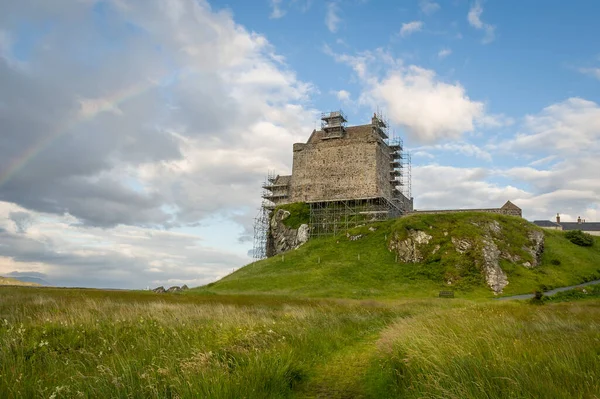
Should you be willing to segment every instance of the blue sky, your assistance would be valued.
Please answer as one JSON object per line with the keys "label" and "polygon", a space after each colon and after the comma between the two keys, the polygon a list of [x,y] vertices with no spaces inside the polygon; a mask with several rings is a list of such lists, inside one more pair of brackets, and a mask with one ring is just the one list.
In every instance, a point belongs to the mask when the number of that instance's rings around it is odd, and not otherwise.
{"label": "blue sky", "polygon": [[600,157],[600,23],[599,1],[409,0],[399,2],[368,0],[260,0],[254,1],[190,0],[87,0],[25,0],[0,4],[0,116],[4,132],[0,137],[0,242],[0,274],[31,273],[57,284],[101,287],[138,287],[180,284],[196,285],[212,281],[249,262],[253,219],[260,205],[261,183],[269,171],[285,174],[291,171],[292,143],[306,141],[323,111],[343,108],[352,124],[367,123],[373,111],[382,110],[413,155],[413,192],[416,209],[495,207],[510,199],[522,208],[525,219],[548,219],[561,212],[563,220],[600,220]]}

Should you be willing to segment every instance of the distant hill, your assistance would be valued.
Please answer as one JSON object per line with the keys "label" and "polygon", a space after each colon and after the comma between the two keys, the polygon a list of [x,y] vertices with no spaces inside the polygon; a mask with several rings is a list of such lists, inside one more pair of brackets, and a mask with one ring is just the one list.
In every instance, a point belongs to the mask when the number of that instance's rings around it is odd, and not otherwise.
{"label": "distant hill", "polygon": [[[516,217],[473,212],[435,215],[415,215],[352,229],[346,234],[334,237],[313,239],[298,249],[250,264],[216,282],[190,290],[189,294],[272,294],[317,297],[376,298],[423,297],[436,296],[440,290],[453,290],[461,297],[494,297],[494,288],[503,296],[569,285],[600,278],[600,237],[595,238],[596,245],[585,248],[574,245],[558,231],[544,231],[523,219]],[[544,252],[536,254],[535,236],[545,238],[538,246]]]}
{"label": "distant hill", "polygon": [[0,276],[0,287],[1,285],[22,286],[39,286],[43,285],[35,282],[25,281],[20,280],[23,278],[16,279],[18,278],[4,277]]}
{"label": "distant hill", "polygon": [[45,286],[50,286],[51,284],[45,280],[42,279],[37,277],[23,276],[17,276],[19,277],[14,276],[10,276],[10,278],[18,280],[22,282],[30,283],[34,283],[38,285]]}

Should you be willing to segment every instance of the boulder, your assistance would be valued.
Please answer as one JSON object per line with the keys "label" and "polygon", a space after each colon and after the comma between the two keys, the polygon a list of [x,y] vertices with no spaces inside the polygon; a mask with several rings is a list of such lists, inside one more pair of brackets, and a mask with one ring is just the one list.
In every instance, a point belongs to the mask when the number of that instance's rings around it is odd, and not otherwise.
{"label": "boulder", "polygon": [[171,287],[166,291],[170,293],[179,292],[181,291],[181,288],[178,286],[173,286]]}
{"label": "boulder", "polygon": [[161,287],[158,287],[152,290],[155,293],[165,293],[166,291],[164,287],[163,286],[159,286]]}
{"label": "boulder", "polygon": [[182,291],[188,290],[189,288],[188,286],[184,284],[184,285],[180,287]]}
{"label": "boulder", "polygon": [[290,216],[290,212],[282,209],[278,209],[271,218],[270,223],[270,233],[272,240],[271,253],[268,253],[268,256],[272,256],[294,249],[296,249],[308,241],[310,237],[309,225],[303,224],[297,229],[293,229],[286,226],[283,221]]}

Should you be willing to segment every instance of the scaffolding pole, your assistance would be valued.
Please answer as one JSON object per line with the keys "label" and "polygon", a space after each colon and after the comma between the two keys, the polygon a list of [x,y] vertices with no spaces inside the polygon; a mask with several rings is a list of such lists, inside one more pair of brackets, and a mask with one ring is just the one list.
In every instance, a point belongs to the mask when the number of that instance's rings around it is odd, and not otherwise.
{"label": "scaffolding pole", "polygon": [[336,235],[344,232],[351,228],[379,221],[385,220],[399,216],[402,212],[398,207],[386,199],[382,198],[357,199],[315,202],[309,203],[310,209],[309,228],[311,237],[318,237],[323,236]]}

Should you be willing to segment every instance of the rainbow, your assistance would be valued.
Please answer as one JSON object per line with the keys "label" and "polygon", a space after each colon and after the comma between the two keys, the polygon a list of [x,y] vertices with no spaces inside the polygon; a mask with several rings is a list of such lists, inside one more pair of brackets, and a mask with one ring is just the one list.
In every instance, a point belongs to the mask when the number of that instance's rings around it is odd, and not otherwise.
{"label": "rainbow", "polygon": [[157,83],[149,80],[147,80],[122,90],[103,98],[91,100],[80,100],[80,110],[64,124],[51,131],[51,133],[41,138],[41,140],[35,142],[23,152],[13,158],[5,170],[0,170],[0,188],[5,184],[33,159],[52,143],[72,130],[76,127],[95,118],[99,115],[108,112],[112,112],[117,114],[121,113],[119,106],[130,99],[139,95],[157,85]]}

